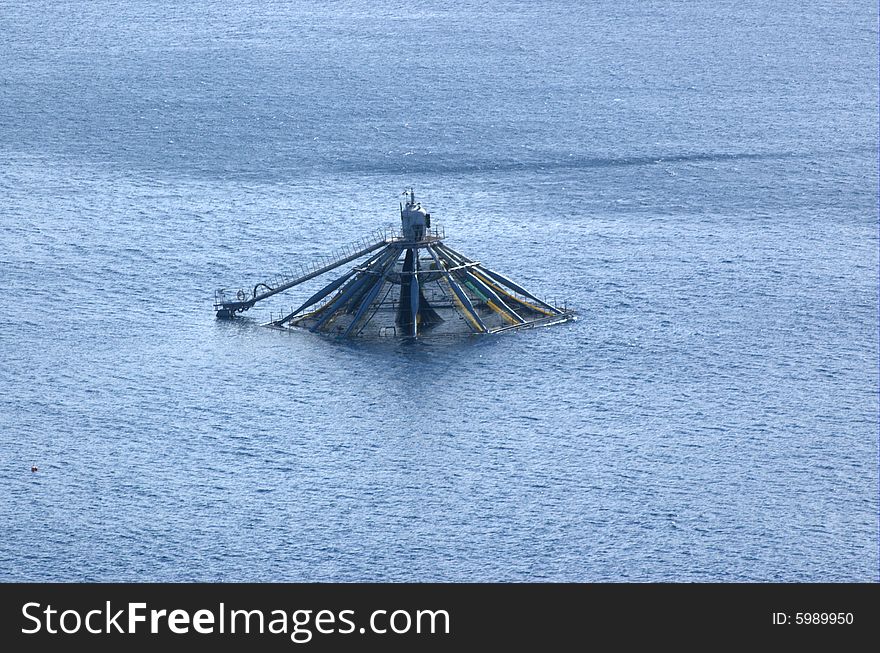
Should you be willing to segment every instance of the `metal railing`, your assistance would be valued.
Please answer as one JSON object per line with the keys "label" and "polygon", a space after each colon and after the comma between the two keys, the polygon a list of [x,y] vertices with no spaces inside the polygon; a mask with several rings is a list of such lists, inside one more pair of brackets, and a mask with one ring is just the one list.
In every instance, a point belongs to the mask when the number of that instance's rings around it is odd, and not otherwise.
{"label": "metal railing", "polygon": [[[214,308],[235,302],[248,302],[259,297],[254,290],[262,286],[270,291],[317,272],[325,268],[331,268],[336,264],[380,242],[388,243],[406,240],[400,229],[391,226],[375,230],[355,241],[339,247],[328,255],[319,254],[316,258],[306,263],[299,263],[293,268],[275,274],[255,284],[252,289],[239,288],[231,291],[234,295],[234,299],[227,296],[227,289],[216,289],[214,295]],[[433,239],[445,239],[445,229],[441,226],[426,230],[426,236]]]}

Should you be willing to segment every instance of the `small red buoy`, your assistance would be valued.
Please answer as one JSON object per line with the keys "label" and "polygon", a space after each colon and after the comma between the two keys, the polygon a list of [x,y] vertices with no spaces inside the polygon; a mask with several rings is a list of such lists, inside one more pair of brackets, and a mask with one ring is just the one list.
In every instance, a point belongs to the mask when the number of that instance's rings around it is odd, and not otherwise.
{"label": "small red buoy", "polygon": [[32,473],[33,472],[37,472],[38,471],[38,467],[35,465],[34,464],[31,468]]}

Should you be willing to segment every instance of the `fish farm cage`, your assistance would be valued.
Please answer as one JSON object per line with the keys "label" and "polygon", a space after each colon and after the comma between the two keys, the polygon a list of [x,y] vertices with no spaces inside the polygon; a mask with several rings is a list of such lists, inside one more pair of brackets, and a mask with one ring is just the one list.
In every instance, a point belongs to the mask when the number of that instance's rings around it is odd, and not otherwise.
{"label": "fish farm cage", "polygon": [[367,337],[395,337],[412,338],[500,333],[513,330],[553,325],[573,320],[577,315],[564,303],[560,306],[541,299],[512,280],[446,245],[444,229],[431,226],[431,215],[416,199],[413,189],[407,189],[400,207],[401,230],[384,231],[345,248],[333,256],[293,274],[276,275],[273,279],[260,282],[247,290],[240,289],[230,298],[225,290],[215,291],[214,309],[218,318],[228,319],[248,310],[258,303],[352,264],[344,273],[321,287],[294,309],[270,318],[266,326],[282,329],[302,329],[338,338]]}

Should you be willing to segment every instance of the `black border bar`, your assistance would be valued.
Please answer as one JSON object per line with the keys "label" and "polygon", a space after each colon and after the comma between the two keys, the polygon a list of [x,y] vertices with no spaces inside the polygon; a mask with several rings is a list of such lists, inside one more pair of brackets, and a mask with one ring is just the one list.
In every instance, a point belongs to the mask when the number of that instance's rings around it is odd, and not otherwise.
{"label": "black border bar", "polygon": [[[193,646],[230,644],[268,650],[409,650],[447,650],[460,646],[512,646],[515,650],[593,648],[609,640],[617,646],[658,642],[714,646],[719,643],[854,642],[880,634],[880,584],[380,584],[232,584],[216,583],[166,584],[0,583],[0,640],[6,650],[51,650],[85,643],[91,651],[114,650],[129,643],[161,647],[165,650],[191,650]],[[88,634],[83,627],[77,634],[47,634],[44,625],[37,634],[23,634],[22,629],[34,629],[34,620],[23,617],[23,606],[43,620],[42,610],[51,605],[57,630],[59,613],[73,609],[83,616],[90,610],[105,610],[108,601],[112,612],[128,609],[128,603],[146,603],[146,610],[185,610],[190,616],[203,609],[218,614],[222,603],[225,610],[261,610],[267,619],[300,610],[299,618],[312,620],[301,629],[313,632],[307,643],[294,643],[287,634],[228,632],[220,634],[215,620],[213,633],[174,634],[165,628],[152,635],[148,622],[138,624],[136,633]],[[443,619],[437,620],[437,632],[395,634],[388,628],[387,617],[399,609],[413,616],[420,610],[447,612],[449,616],[449,633],[443,632]],[[371,633],[369,618],[378,610],[376,622],[386,633]],[[315,615],[324,612],[322,633],[315,630]],[[402,630],[409,617],[401,615],[396,624]],[[341,611],[351,623],[351,627],[337,619]],[[104,617],[96,614],[93,624],[97,630]],[[127,613],[116,621],[125,628]],[[75,620],[71,614],[66,623],[71,627]],[[341,635],[334,627],[352,631]]]}

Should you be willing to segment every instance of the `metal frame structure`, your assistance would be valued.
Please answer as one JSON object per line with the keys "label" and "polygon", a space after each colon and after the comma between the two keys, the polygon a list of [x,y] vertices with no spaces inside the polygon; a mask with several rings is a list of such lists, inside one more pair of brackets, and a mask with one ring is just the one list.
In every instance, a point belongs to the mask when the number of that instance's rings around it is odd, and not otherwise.
{"label": "metal frame structure", "polygon": [[340,338],[393,335],[416,338],[431,334],[488,334],[560,323],[575,319],[575,312],[540,299],[512,280],[467,257],[446,245],[443,229],[431,228],[431,216],[416,200],[412,188],[404,191],[406,202],[400,204],[402,232],[382,232],[376,240],[365,239],[353,246],[345,248],[332,258],[294,275],[279,275],[273,280],[256,284],[250,292],[239,290],[234,299],[227,299],[224,291],[216,291],[214,307],[218,318],[230,318],[249,309],[259,302],[360,259],[364,260],[325,285],[290,312],[270,321],[268,325],[277,328],[302,328]]}

